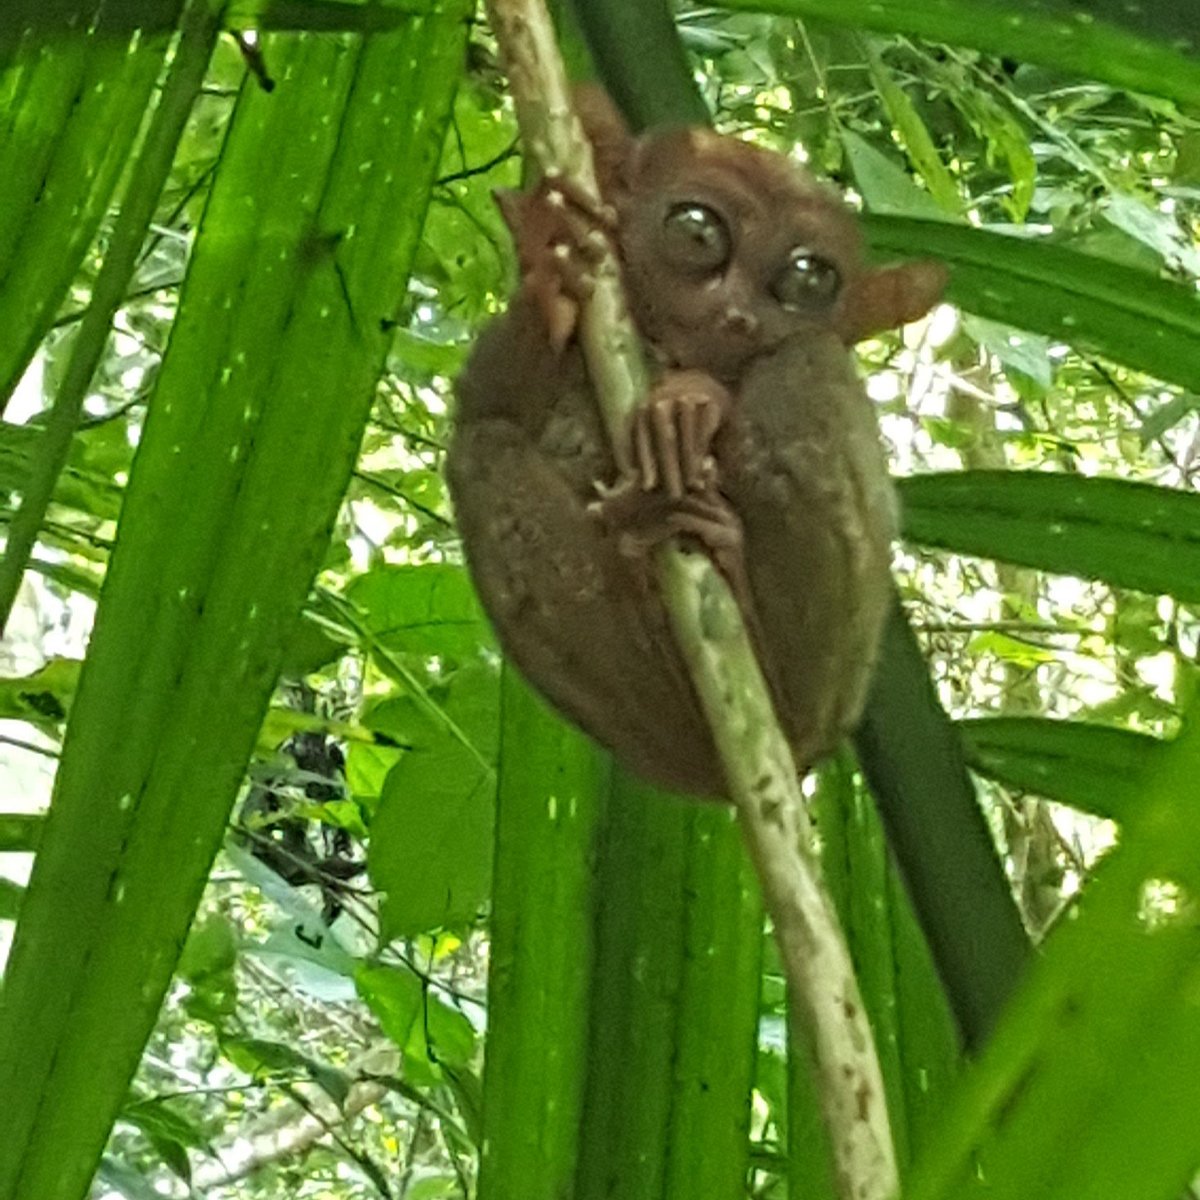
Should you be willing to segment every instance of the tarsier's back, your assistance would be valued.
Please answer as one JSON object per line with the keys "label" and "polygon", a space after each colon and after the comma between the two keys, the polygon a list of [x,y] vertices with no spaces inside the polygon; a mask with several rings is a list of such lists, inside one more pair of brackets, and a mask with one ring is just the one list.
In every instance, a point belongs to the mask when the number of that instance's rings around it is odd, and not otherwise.
{"label": "tarsier's back", "polygon": [[601,502],[599,487],[618,483],[618,467],[604,434],[579,351],[559,325],[578,287],[577,265],[556,248],[564,234],[546,214],[544,194],[518,211],[516,232],[527,277],[509,311],[484,332],[463,376],[447,469],[468,563],[505,650],[535,686],[636,773],[671,789],[712,796],[725,793],[722,771],[659,598],[650,546],[671,534],[713,553],[738,597],[801,770],[833,749],[859,718],[887,607],[894,502],[874,417],[847,347],[859,338],[922,314],[937,298],[945,276],[930,263],[869,272],[861,263],[856,223],[838,199],[779,156],[703,130],[677,130],[633,141],[593,100],[591,125],[601,150],[602,188],[617,212],[616,239],[632,313],[658,371],[647,406],[632,425],[622,488]]}

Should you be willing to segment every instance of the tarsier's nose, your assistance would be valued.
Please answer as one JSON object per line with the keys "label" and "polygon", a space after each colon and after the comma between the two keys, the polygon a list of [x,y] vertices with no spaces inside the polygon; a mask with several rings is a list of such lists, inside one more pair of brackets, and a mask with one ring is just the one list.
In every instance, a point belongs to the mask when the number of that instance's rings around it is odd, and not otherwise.
{"label": "tarsier's nose", "polygon": [[721,324],[727,331],[736,335],[747,337],[753,335],[757,332],[759,323],[757,318],[749,311],[739,306],[731,305],[726,308],[721,317]]}

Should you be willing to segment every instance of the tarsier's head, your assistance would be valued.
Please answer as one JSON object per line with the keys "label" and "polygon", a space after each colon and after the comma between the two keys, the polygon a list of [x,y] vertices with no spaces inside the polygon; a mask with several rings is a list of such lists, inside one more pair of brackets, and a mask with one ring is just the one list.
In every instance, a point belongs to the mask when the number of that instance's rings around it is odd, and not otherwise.
{"label": "tarsier's head", "polygon": [[[617,130],[611,108],[599,133],[601,182],[618,211],[620,248],[633,317],[645,337],[669,365],[704,369],[722,378],[738,377],[748,361],[798,331],[831,332],[848,344],[923,315],[938,301],[947,279],[944,267],[927,261],[872,270],[863,261],[858,223],[839,196],[783,156],[700,127],[654,132],[635,140]],[[593,99],[588,126],[596,138],[597,101]]]}

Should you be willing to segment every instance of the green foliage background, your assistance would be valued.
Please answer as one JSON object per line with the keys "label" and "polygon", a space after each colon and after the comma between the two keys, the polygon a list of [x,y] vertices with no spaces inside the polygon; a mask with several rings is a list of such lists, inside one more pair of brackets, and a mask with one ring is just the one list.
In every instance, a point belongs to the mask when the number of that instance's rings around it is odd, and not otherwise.
{"label": "green foliage background", "polygon": [[[453,375],[513,282],[513,257],[489,189],[519,183],[521,161],[493,42],[469,5],[30,2],[0,14],[0,469],[7,537],[0,582],[12,651],[0,689],[10,771],[37,755],[59,758],[49,818],[18,793],[0,816],[0,850],[37,855],[28,885],[0,889],[0,919],[17,921],[0,999],[0,1200],[67,1200],[89,1194],[184,1196],[806,1197],[834,1195],[802,1054],[785,1054],[782,983],[729,815],[647,792],[549,713],[503,665],[465,577],[439,470]],[[814,812],[880,1049],[908,1196],[1178,1196],[1200,1162],[1197,925],[1200,749],[1186,715],[1197,648],[1200,319],[1200,7],[964,0],[910,3],[735,0],[713,7],[581,3],[563,33],[573,63],[591,61],[635,124],[686,117],[794,153],[851,192],[879,257],[936,256],[952,267],[951,313],[863,351],[904,500],[899,614],[857,747],[815,779]],[[53,636],[99,599],[87,653]]]}

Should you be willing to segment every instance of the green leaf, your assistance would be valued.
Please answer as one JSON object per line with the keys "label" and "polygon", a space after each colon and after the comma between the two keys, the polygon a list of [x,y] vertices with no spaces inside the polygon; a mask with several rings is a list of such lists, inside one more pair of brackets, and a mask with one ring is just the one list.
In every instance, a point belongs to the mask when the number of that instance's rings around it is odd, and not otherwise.
{"label": "green leaf", "polygon": [[226,1037],[221,1039],[221,1048],[233,1064],[257,1078],[276,1076],[300,1076],[312,1079],[339,1107],[344,1104],[350,1090],[350,1079],[342,1072],[282,1042],[272,1040],[237,1037]]}
{"label": "green leaf", "polygon": [[398,329],[393,336],[394,369],[404,378],[421,382],[426,382],[436,376],[452,378],[460,372],[465,362],[469,347],[464,343],[450,343],[433,341],[410,330]]}
{"label": "green leaf", "polygon": [[[819,773],[813,804],[826,879],[847,939],[880,1056],[894,1141],[901,1164],[906,1166],[928,1128],[931,1117],[941,1111],[960,1060],[958,1033],[942,986],[888,849],[879,816],[846,754],[832,761]],[[793,1184],[799,1181],[817,1159],[802,1143],[815,1137],[822,1115],[812,1096],[801,1046],[794,1046],[789,1067],[792,1077],[789,1122],[800,1122],[792,1127]],[[800,1112],[807,1099],[810,1112]]]}
{"label": "green leaf", "polygon": [[202,980],[207,976],[229,971],[237,961],[237,940],[233,925],[227,917],[213,915],[191,929],[178,963],[177,974],[182,978],[193,983]]}
{"label": "green leaf", "polygon": [[969,765],[979,773],[1015,789],[1031,792],[1103,818],[1124,821],[1139,801],[1167,746],[1162,740],[1128,730],[1086,722],[1016,717],[999,717],[958,721]]}
{"label": "green leaf", "polygon": [[158,1098],[131,1099],[121,1110],[121,1118],[135,1125],[148,1136],[165,1139],[182,1146],[198,1149],[207,1147],[208,1141],[201,1128],[170,1106],[170,1100]]}
{"label": "green leaf", "polygon": [[[109,338],[111,323],[128,288],[144,239],[193,105],[201,90],[218,32],[217,19],[205,0],[190,0],[185,9],[181,31],[139,152],[128,173],[128,182],[88,304],[74,336],[63,376],[39,442],[32,452],[29,474],[18,508],[9,523],[5,553],[0,565],[0,626],[5,625],[62,471],[67,463],[89,385]],[[107,131],[97,131],[98,140],[107,138]]]}
{"label": "green leaf", "polygon": [[375,811],[387,777],[407,747],[403,739],[407,737],[413,717],[413,701],[407,696],[389,698],[369,707],[363,715],[364,726],[376,735],[374,741],[364,743],[354,742],[349,747],[346,765],[346,782],[349,793],[364,805],[368,812]]}
{"label": "green leaf", "polygon": [[499,680],[494,671],[481,665],[460,671],[454,677],[443,709],[446,717],[466,740],[413,704],[408,727],[400,738],[408,748],[387,777],[371,827],[369,866],[372,883],[386,893],[382,918],[387,939],[471,922],[482,908],[490,890],[495,809],[495,770]]}
{"label": "green leaf", "polygon": [[79,676],[80,664],[77,660],[57,658],[51,660],[32,674],[24,677],[0,679],[0,718],[24,720],[49,731],[56,729],[64,720],[71,706]]}
{"label": "green leaf", "polygon": [[874,214],[888,214],[905,217],[921,217],[936,221],[946,220],[948,215],[930,193],[921,188],[900,166],[853,131],[848,129],[841,132],[841,138],[858,189],[863,197],[868,211]]}
{"label": "green leaf", "polygon": [[320,996],[326,996],[332,992],[338,1000],[345,999],[345,979],[351,975],[357,960],[342,946],[325,921],[320,907],[307,897],[305,892],[286,883],[271,869],[229,838],[222,851],[248,883],[255,887],[280,910],[280,918],[265,942],[251,942],[241,945],[242,954],[269,959],[283,959],[298,987]]}
{"label": "green leaf", "polygon": [[375,569],[353,580],[346,597],[361,610],[363,622],[387,651],[474,658],[481,648],[494,646],[494,639],[465,569],[448,564],[429,564],[418,566],[398,566]]}
{"label": "green leaf", "polygon": [[1192,0],[1169,5],[1127,5],[1112,0],[1083,7],[1056,0],[721,0],[721,8],[772,12],[792,17],[819,19],[882,32],[894,32],[971,47],[1103,81],[1134,91],[1171,98],[1183,103],[1200,104],[1200,63],[1196,62],[1197,24]]}
{"label": "green leaf", "polygon": [[0,813],[0,853],[29,852],[36,850],[46,818],[39,814],[11,813]]}
{"label": "green leaf", "polygon": [[1200,277],[1200,253],[1189,236],[1181,228],[1176,217],[1159,211],[1144,200],[1122,192],[1116,192],[1105,199],[1101,212],[1107,220],[1140,243],[1152,250],[1160,261],[1173,271],[1182,271],[1192,278]]}
{"label": "green leaf", "polygon": [[[377,3],[360,4],[352,0],[230,0],[222,16],[230,29],[285,30],[332,33],[368,33],[393,32],[411,22],[414,11],[435,13],[435,3],[410,0],[400,9]],[[66,38],[78,28],[80,17],[76,0],[8,0],[11,10],[0,28],[0,45],[15,40],[24,28],[42,35]],[[171,30],[178,16],[181,0],[109,0],[103,7],[103,30],[108,36],[140,30],[145,35]]]}
{"label": "green leaf", "polygon": [[[116,421],[76,432],[70,448],[70,462],[55,482],[54,497],[56,504],[71,507],[84,514],[105,519],[115,519],[119,514],[122,491],[114,481],[114,475],[128,470],[131,453],[124,427]],[[44,417],[24,425],[0,424],[0,491],[23,492],[28,485],[32,462],[44,437]],[[114,453],[116,439],[121,443],[119,453]]]}
{"label": "green leaf", "polygon": [[[896,80],[876,49],[868,43],[865,48],[871,78],[882,99],[889,117],[910,161],[925,182],[937,208],[943,213],[952,215],[962,211],[963,201],[955,181],[943,163],[931,136],[915,105]],[[843,131],[843,140],[862,141],[855,135]],[[878,204],[873,203],[864,191],[869,207],[876,211],[883,211]],[[917,208],[910,208],[907,215],[921,215]]]}
{"label": "green leaf", "polygon": [[135,1168],[106,1154],[101,1160],[97,1173],[97,1180],[125,1200],[161,1200],[161,1191],[148,1179],[143,1169]]}
{"label": "green leaf", "polygon": [[326,628],[306,615],[293,630],[281,662],[281,675],[299,678],[316,672],[321,668],[330,664],[344,653],[346,648],[343,642],[332,637]]}
{"label": "green leaf", "polygon": [[1031,644],[998,631],[985,631],[972,638],[968,647],[970,653],[975,656],[991,655],[1003,661],[1025,669],[1030,669],[1055,660],[1055,653],[1044,647]]}
{"label": "green leaf", "polygon": [[867,215],[865,223],[873,251],[888,257],[936,257],[952,268],[947,297],[967,310],[1017,328],[1030,330],[1129,365],[1192,390],[1200,390],[1200,299],[1192,288],[1166,281],[1150,273],[1051,244],[1043,239],[1019,237],[946,223]]}
{"label": "green leaf", "polygon": [[594,745],[556,716],[508,669],[504,684],[500,788],[491,945],[481,1193],[551,1200],[569,1194],[588,1200],[611,1194],[634,1200],[673,1195],[734,1196],[744,1187],[752,1042],[757,1022],[761,910],[732,816],[720,806],[683,803],[624,778],[610,791],[610,763]]}
{"label": "green leaf", "polygon": [[965,332],[1008,368],[1018,371],[1033,380],[1045,391],[1052,385],[1052,370],[1048,352],[1049,339],[967,313],[962,316],[962,325]]}
{"label": "green leaf", "polygon": [[387,349],[380,323],[405,287],[462,57],[466,30],[461,7],[371,39],[271,38],[265,46],[279,85],[269,95],[252,82],[239,95],[130,478],[118,535],[64,749],[53,806],[18,924],[0,1005],[0,1105],[6,1125],[0,1144],[0,1198],[78,1196],[85,1191],[149,1034],[227,821],[290,635],[324,551],[351,472]]}
{"label": "green leaf", "polygon": [[[629,4],[624,0],[590,0],[568,6],[578,24],[587,48],[579,57],[589,56],[601,80],[635,131],[663,123],[706,123],[710,118],[679,36],[673,7],[663,2]],[[563,41],[573,50],[573,22],[565,21]]]}
{"label": "green leaf", "polygon": [[0,877],[0,919],[9,920],[16,920],[25,894],[25,889],[7,878]]}
{"label": "green leaf", "polygon": [[105,36],[127,35],[134,30],[158,34],[172,30],[177,22],[183,0],[111,0],[103,5],[86,4],[81,7],[75,0],[10,0],[6,6],[5,19],[0,28],[5,38],[18,45],[22,34],[32,34],[41,39],[48,35],[65,40],[81,26],[86,29],[99,15],[96,32]]}
{"label": "green leaf", "polygon": [[440,1200],[444,1197],[453,1197],[461,1195],[461,1183],[458,1178],[449,1174],[438,1176],[428,1176],[418,1181],[411,1187],[406,1190],[407,1200]]}
{"label": "green leaf", "polygon": [[589,1040],[582,1138],[574,1194],[581,1200],[654,1200],[666,1196],[734,1197],[742,1193],[748,1165],[747,1124],[754,1057],[746,1051],[755,1042],[761,974],[762,916],[760,895],[732,813],[726,808],[673,798],[618,772],[595,856],[591,903],[596,925],[596,953],[589,976]]}
{"label": "green leaf", "polygon": [[1168,594],[1189,602],[1200,601],[1200,495],[1121,480],[1052,473],[980,470],[916,476],[899,481],[904,537],[959,553],[977,555],[1157,594]]}
{"label": "green leaf", "polygon": [[955,88],[949,93],[953,103],[960,109],[985,143],[987,164],[994,165],[1001,159],[1007,168],[1012,188],[1011,195],[1001,198],[1005,208],[1015,224],[1024,221],[1033,197],[1037,172],[1037,164],[1024,129],[1013,113],[989,94],[977,88],[963,85]]}
{"label": "green leaf", "polygon": [[[83,29],[101,13],[95,33],[45,42],[33,37],[25,41],[0,76],[0,106],[6,113],[0,144],[0,330],[0,413],[52,322],[109,205],[131,151],[170,43],[167,37],[134,37],[114,32],[108,5],[96,0],[80,3],[34,1],[25,12],[5,10],[0,26],[0,45],[34,18],[52,17],[56,7],[62,20]],[[179,5],[171,0],[168,24],[173,26]]]}
{"label": "green leaf", "polygon": [[1155,408],[1144,420],[1139,431],[1140,440],[1145,445],[1169,431],[1188,418],[1193,412],[1200,411],[1200,395],[1188,393],[1176,396]]}
{"label": "green leaf", "polygon": [[[581,1138],[588,1037],[587,1018],[596,935],[592,909],[594,878],[591,860],[610,771],[608,760],[581,734],[553,715],[509,668],[503,681],[503,736],[497,822],[488,998],[488,1039],[484,1081],[484,1154],[480,1165],[479,1195],[525,1197],[529,1200],[557,1200],[574,1192],[574,1175]],[[540,1164],[535,1178],[528,1169],[531,1161]]]}
{"label": "green leaf", "polygon": [[863,720],[854,736],[855,748],[882,817],[890,846],[900,862],[912,900],[968,1052],[983,1047],[1031,958],[1032,949],[966,768],[959,736],[940,704],[924,655],[897,599],[887,625]]}
{"label": "green leaf", "polygon": [[384,1032],[404,1055],[406,1077],[413,1082],[429,1084],[440,1082],[440,1064],[460,1068],[469,1061],[475,1051],[475,1033],[468,1019],[459,1011],[448,1006],[434,995],[424,981],[407,968],[363,964],[356,970],[355,979],[359,995],[378,1019]]}
{"label": "green leaf", "polygon": [[222,1039],[221,1046],[223,1052],[233,1065],[256,1078],[282,1074],[307,1074],[304,1056],[297,1050],[285,1043],[273,1040],[244,1037],[229,1037]]}
{"label": "green leaf", "polygon": [[1105,857],[1071,915],[1054,929],[997,1034],[946,1107],[943,1121],[904,1189],[908,1200],[1042,1200],[1069,1195],[1075,1200],[1108,1200],[1112,1197],[1167,1200],[1178,1196],[1200,1160],[1200,1131],[1194,1119],[1200,1100],[1200,1027],[1196,1007],[1200,991],[1196,899],[1200,894],[1200,811],[1196,804],[1196,781],[1200,774],[1200,713],[1194,706],[1182,733],[1163,753],[1122,830],[1118,846]]}

